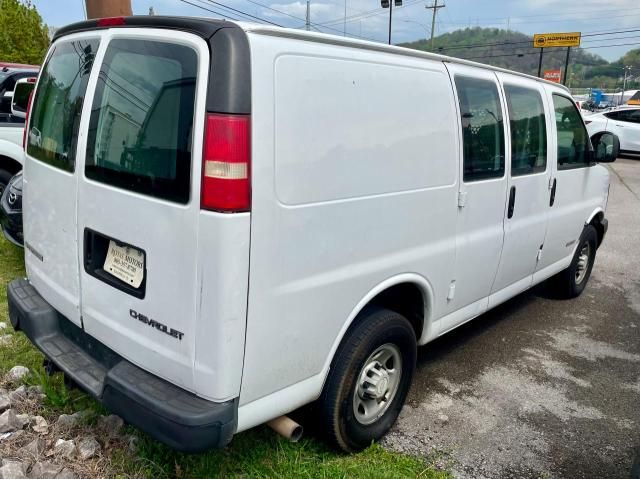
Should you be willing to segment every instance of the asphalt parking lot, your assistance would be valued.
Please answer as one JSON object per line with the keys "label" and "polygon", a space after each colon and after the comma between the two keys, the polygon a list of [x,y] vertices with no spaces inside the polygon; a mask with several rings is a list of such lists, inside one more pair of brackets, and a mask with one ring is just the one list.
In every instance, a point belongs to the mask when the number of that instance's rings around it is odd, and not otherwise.
{"label": "asphalt parking lot", "polygon": [[413,389],[397,424],[384,443],[392,449],[431,456],[459,477],[488,478],[521,477],[629,478],[633,462],[640,449],[640,160],[619,159],[611,168],[611,189],[608,210],[609,232],[598,254],[590,282],[582,297],[567,301],[553,299],[549,291],[539,288],[523,294],[420,350]]}

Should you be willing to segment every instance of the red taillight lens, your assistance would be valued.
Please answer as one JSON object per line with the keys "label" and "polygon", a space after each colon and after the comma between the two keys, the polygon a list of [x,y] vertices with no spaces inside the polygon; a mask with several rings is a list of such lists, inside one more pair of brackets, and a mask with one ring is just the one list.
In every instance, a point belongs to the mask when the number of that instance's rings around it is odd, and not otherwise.
{"label": "red taillight lens", "polygon": [[108,17],[106,18],[101,18],[97,20],[97,25],[98,27],[102,27],[119,26],[125,25],[125,17]]}
{"label": "red taillight lens", "polygon": [[22,142],[23,150],[26,151],[26,145],[27,131],[31,107],[34,93],[34,91],[32,91],[29,95],[26,112],[25,121],[23,132],[23,137]]}
{"label": "red taillight lens", "polygon": [[250,117],[241,115],[209,114],[206,121],[203,164],[201,207],[205,209],[228,212],[249,211],[251,191],[250,176]]}

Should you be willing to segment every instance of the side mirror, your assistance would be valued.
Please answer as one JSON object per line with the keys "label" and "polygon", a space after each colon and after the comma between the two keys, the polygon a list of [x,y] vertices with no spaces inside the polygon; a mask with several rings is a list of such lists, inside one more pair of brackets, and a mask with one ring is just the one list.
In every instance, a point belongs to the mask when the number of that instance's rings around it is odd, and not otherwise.
{"label": "side mirror", "polygon": [[13,93],[13,97],[11,103],[11,112],[14,116],[25,119],[30,95],[35,86],[35,82],[19,81],[16,85]]}
{"label": "side mirror", "polygon": [[593,159],[599,163],[607,163],[614,162],[618,157],[620,150],[620,143],[618,138],[615,134],[608,132],[600,132],[602,133],[597,133],[590,138],[594,149],[593,154]]}

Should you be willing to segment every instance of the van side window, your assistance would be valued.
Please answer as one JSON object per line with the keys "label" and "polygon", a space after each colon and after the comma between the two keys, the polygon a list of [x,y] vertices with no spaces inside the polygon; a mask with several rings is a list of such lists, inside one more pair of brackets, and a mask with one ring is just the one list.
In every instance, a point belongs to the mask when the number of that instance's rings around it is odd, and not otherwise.
{"label": "van side window", "polygon": [[132,191],[181,203],[189,201],[191,170],[191,140],[194,115],[195,85],[197,70],[197,54],[191,47],[164,42],[124,39],[110,41],[101,68],[91,113],[88,135],[85,173],[88,178]]}
{"label": "van side window", "polygon": [[88,80],[98,46],[98,40],[77,40],[56,44],[43,70],[33,104],[28,136],[27,153],[31,156],[50,165],[70,172],[74,172],[78,132],[82,108]]}
{"label": "van side window", "polygon": [[557,134],[557,154],[558,170],[589,166],[589,159],[590,141],[580,115],[573,101],[561,95],[553,94],[553,100],[555,113]]}
{"label": "van side window", "polygon": [[538,91],[511,85],[505,85],[505,89],[510,120],[511,134],[511,176],[518,176],[536,173],[545,171],[547,159],[547,141],[544,109],[541,96]]}
{"label": "van side window", "polygon": [[464,165],[463,176],[465,182],[503,177],[505,165],[504,150],[504,127],[497,86],[493,81],[460,76],[456,76],[455,80],[460,109],[463,138],[463,159]]}

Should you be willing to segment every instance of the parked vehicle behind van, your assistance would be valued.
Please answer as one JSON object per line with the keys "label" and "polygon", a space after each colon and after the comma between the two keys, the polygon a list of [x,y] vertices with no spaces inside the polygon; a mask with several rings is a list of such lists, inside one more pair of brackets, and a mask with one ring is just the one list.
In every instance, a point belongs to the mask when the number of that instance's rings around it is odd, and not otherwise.
{"label": "parked vehicle behind van", "polygon": [[58,30],[39,78],[29,118],[23,188],[26,278],[13,281],[8,288],[10,319],[66,375],[127,421],[177,449],[195,451],[227,445],[233,435],[313,402],[329,442],[349,452],[365,447],[389,431],[405,400],[415,368],[416,349],[540,282],[551,278],[559,294],[571,298],[583,292],[607,228],[608,171],[595,161],[614,161],[619,144],[610,132],[599,137],[594,151],[574,101],[564,87],[522,74],[413,50],[306,32],[215,20],[142,16],[82,22]]}

